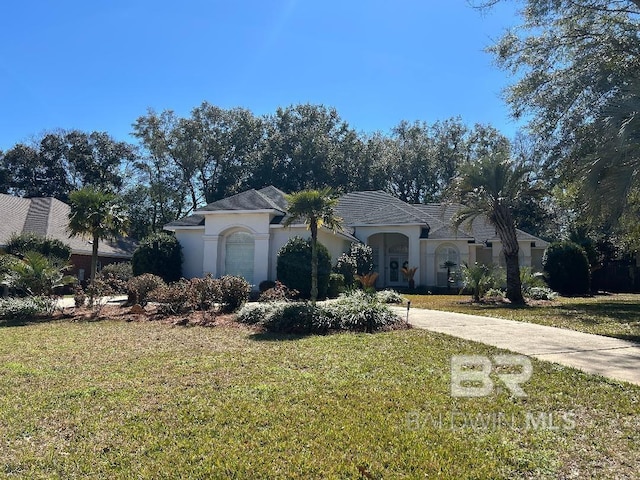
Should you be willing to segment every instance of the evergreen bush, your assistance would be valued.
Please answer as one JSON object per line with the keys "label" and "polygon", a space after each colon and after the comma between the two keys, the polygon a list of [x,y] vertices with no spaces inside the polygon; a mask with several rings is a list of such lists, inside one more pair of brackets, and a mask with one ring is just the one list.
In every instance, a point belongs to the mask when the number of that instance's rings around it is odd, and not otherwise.
{"label": "evergreen bush", "polygon": [[171,282],[179,280],[181,276],[183,255],[181,247],[175,236],[162,232],[158,233],[154,233],[142,240],[133,254],[132,265],[133,275],[138,276],[147,273],[159,276],[166,282]]}
{"label": "evergreen bush", "polygon": [[[277,279],[291,289],[297,290],[303,298],[309,298],[311,289],[311,241],[303,239],[297,236],[292,238],[282,247],[278,253],[277,266]],[[329,278],[331,271],[331,257],[326,247],[318,242],[317,246],[318,256],[318,298],[325,298],[327,293]]]}
{"label": "evergreen bush", "polygon": [[568,241],[551,243],[543,255],[543,264],[548,284],[551,289],[564,295],[582,295],[590,293],[590,270],[588,258],[582,247],[575,243]]}

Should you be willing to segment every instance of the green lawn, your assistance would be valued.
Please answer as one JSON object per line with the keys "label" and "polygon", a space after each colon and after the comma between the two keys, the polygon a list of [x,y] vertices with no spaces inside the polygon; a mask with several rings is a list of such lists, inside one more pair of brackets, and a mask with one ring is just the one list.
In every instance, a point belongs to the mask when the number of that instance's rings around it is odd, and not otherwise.
{"label": "green lawn", "polygon": [[[609,381],[555,365],[534,361],[534,374],[524,387],[529,397],[513,399],[503,390],[484,398],[452,398],[450,394],[450,359],[455,354],[495,354],[499,350],[415,329],[377,334],[345,334],[299,338],[255,334],[239,328],[171,327],[163,324],[110,321],[83,323],[61,321],[0,329],[0,476],[10,478],[428,478],[625,478],[635,477],[640,459],[640,387]],[[526,422],[528,413],[539,423]]]}
{"label": "green lawn", "polygon": [[534,305],[523,307],[511,307],[507,305],[490,305],[470,303],[470,297],[465,295],[405,295],[411,302],[412,307],[417,307],[497,317],[571,329],[584,332],[626,339],[640,342],[640,294],[612,294],[581,298],[560,297],[555,301],[547,305]]}

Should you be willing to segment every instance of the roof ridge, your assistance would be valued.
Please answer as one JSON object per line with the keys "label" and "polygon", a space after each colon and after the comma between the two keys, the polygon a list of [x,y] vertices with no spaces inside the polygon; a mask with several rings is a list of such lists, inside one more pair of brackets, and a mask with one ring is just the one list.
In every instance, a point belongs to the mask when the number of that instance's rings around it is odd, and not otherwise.
{"label": "roof ridge", "polygon": [[283,211],[281,207],[277,205],[274,201],[259,190],[252,189],[269,204],[273,207],[273,209],[286,213],[286,211]]}

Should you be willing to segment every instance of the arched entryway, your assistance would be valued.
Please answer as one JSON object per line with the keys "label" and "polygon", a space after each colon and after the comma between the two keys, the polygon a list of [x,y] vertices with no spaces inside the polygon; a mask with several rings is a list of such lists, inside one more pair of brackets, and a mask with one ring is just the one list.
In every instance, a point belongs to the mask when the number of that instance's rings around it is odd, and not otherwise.
{"label": "arched entryway", "polygon": [[403,287],[409,285],[401,270],[404,265],[408,265],[409,253],[409,239],[405,234],[393,233],[380,233],[372,235],[367,239],[367,244],[373,249],[374,265],[374,271],[378,272],[379,276],[376,285],[378,287]]}

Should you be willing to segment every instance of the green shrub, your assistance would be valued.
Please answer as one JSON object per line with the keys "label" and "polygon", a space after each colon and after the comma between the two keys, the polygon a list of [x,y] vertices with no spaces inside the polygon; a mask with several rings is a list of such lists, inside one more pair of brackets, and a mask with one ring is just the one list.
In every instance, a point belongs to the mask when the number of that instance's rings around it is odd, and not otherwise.
{"label": "green shrub", "polygon": [[133,277],[127,284],[127,291],[129,298],[129,303],[145,306],[149,299],[149,295],[158,288],[165,285],[165,283],[162,278],[156,275],[147,273],[139,276]]}
{"label": "green shrub", "polygon": [[132,257],[132,264],[133,274],[137,276],[147,273],[153,274],[162,277],[165,282],[172,282],[181,279],[182,259],[183,259],[181,246],[175,236],[162,232],[152,234],[140,242]]}
{"label": "green shrub", "polygon": [[359,290],[357,290],[347,295],[343,296],[338,300],[324,306],[325,311],[332,320],[332,327],[336,329],[361,332],[372,332],[389,328],[404,323],[387,305],[378,300],[377,296],[369,294]]}
{"label": "green shrub", "polygon": [[0,318],[9,321],[25,321],[37,316],[51,316],[55,310],[56,302],[54,298],[34,296],[33,297],[17,298],[8,298],[0,299]]}
{"label": "green shrub", "polygon": [[[300,291],[301,298],[310,298],[311,282],[311,241],[296,236],[292,238],[282,247],[278,253],[277,266],[277,279],[289,288]],[[318,256],[318,298],[326,298],[331,268],[331,260],[330,255],[325,246],[318,242],[317,246]]]}
{"label": "green shrub", "polygon": [[167,285],[162,285],[154,290],[149,295],[149,300],[159,303],[159,312],[166,314],[178,314],[187,311],[189,306],[189,300],[190,282],[184,279],[178,281]]}
{"label": "green shrub", "polygon": [[344,285],[348,288],[353,287],[357,275],[365,275],[369,273],[373,270],[373,252],[372,248],[364,244],[358,243],[352,243],[349,252],[340,255],[334,268],[334,272],[344,275]]}
{"label": "green shrub", "polygon": [[492,287],[486,291],[484,296],[486,297],[495,298],[504,298],[506,294],[507,293],[503,290],[499,288]]}
{"label": "green shrub", "polygon": [[365,275],[373,271],[374,262],[373,261],[373,251],[370,246],[360,243],[352,243],[350,249],[349,255],[352,259],[355,265],[355,274],[360,275]]}
{"label": "green shrub", "polygon": [[132,266],[130,262],[120,262],[107,265],[99,272],[96,278],[101,280],[110,287],[113,293],[125,293],[127,290],[127,285],[133,276]]}
{"label": "green shrub", "polygon": [[237,311],[242,305],[248,301],[251,290],[251,286],[243,277],[231,276],[227,275],[218,279],[220,296],[219,300],[222,312],[229,313]]}
{"label": "green shrub", "polygon": [[343,275],[345,287],[350,287],[354,284],[355,280],[356,268],[355,260],[347,253],[343,253],[337,258],[336,266],[332,269],[335,273]]}
{"label": "green shrub", "polygon": [[499,288],[500,284],[500,273],[498,268],[492,265],[487,265],[475,263],[474,265],[470,266],[466,264],[462,266],[461,273],[463,288],[471,292],[474,301],[479,301],[486,293],[490,288]]}
{"label": "green shrub", "polygon": [[69,267],[66,262],[56,257],[48,257],[36,251],[29,251],[24,254],[23,258],[17,260],[10,265],[9,271],[4,277],[4,281],[8,286],[17,290],[33,296],[46,295],[53,295],[56,288],[76,283],[77,279],[64,273]]}
{"label": "green shrub", "polygon": [[273,304],[275,308],[266,318],[262,324],[269,331],[278,333],[299,334],[320,334],[325,333],[332,327],[332,320],[321,306],[305,302],[297,302],[299,303],[277,304]]}
{"label": "green shrub", "polygon": [[244,305],[239,312],[236,318],[238,322],[251,325],[262,324],[268,323],[269,319],[280,307],[276,302],[268,302],[266,303],[252,303]]}
{"label": "green shrub", "polygon": [[588,294],[590,291],[590,271],[588,259],[583,249],[578,245],[572,242],[567,241],[551,243],[545,252],[543,258],[544,269],[550,289],[565,295],[573,295]]}
{"label": "green shrub", "polygon": [[544,274],[540,272],[534,272],[531,267],[520,267],[520,277],[522,288],[523,293],[526,294],[531,288],[538,287],[546,287],[547,285],[544,279]]}
{"label": "green shrub", "polygon": [[31,233],[23,233],[19,235],[14,234],[9,239],[5,248],[6,253],[22,258],[27,252],[34,251],[39,253],[48,258],[54,257],[66,262],[70,259],[72,251],[71,247],[59,240]]}
{"label": "green shrub", "polygon": [[526,292],[526,297],[535,300],[552,300],[557,298],[557,293],[553,291],[547,287],[532,287]]}
{"label": "green shrub", "polygon": [[393,290],[387,290],[383,290],[376,293],[376,296],[379,301],[386,304],[400,304],[404,302],[405,298],[397,292]]}
{"label": "green shrub", "polygon": [[339,273],[331,273],[329,279],[329,284],[327,294],[328,298],[337,298],[339,294],[344,293],[345,289],[345,279],[343,275]]}

